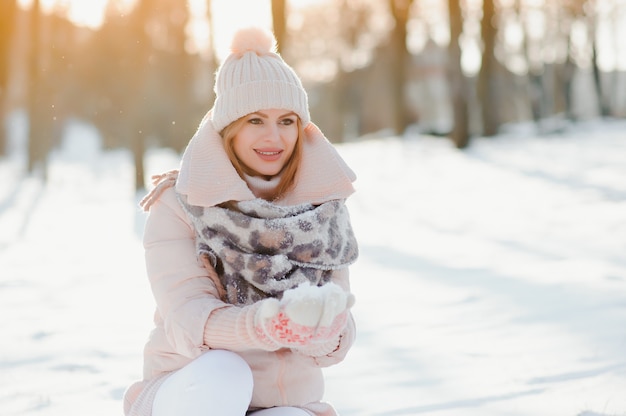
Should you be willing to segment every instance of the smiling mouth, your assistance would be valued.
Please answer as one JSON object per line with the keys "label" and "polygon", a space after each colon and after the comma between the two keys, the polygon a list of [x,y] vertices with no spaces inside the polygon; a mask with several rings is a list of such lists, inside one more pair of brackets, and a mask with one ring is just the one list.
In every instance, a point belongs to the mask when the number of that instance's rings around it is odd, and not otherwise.
{"label": "smiling mouth", "polygon": [[265,156],[274,156],[278,155],[283,151],[266,151],[254,150],[259,154]]}

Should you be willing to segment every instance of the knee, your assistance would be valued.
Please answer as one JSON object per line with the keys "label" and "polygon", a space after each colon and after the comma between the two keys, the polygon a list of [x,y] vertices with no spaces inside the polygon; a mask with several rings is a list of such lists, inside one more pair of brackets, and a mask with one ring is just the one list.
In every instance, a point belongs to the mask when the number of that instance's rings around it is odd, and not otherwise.
{"label": "knee", "polygon": [[[210,403],[209,407],[216,406],[224,409],[243,405],[247,406],[252,398],[253,388],[253,375],[250,367],[244,359],[234,352],[223,350],[210,350],[197,358],[190,365],[194,370],[190,382],[193,386],[191,390],[196,394],[202,394]],[[238,413],[224,410],[225,415]],[[221,401],[230,401],[234,404],[225,404]]]}
{"label": "knee", "polygon": [[237,415],[244,414],[251,400],[253,388],[253,381],[252,372],[248,364],[238,355],[232,352],[220,350],[212,350],[205,353],[168,377],[157,391],[153,404],[153,416],[167,416],[183,414],[188,416],[205,415],[207,409],[215,409],[215,414],[226,415]]}
{"label": "knee", "polygon": [[249,386],[249,390],[252,391],[253,383],[253,378],[251,369],[247,362],[240,356],[233,352],[225,350],[210,350],[197,358],[189,365],[194,368],[193,377],[199,379],[206,379],[208,375],[213,375],[211,378],[219,381],[223,388],[228,388],[228,386],[233,386],[239,389],[245,386]]}

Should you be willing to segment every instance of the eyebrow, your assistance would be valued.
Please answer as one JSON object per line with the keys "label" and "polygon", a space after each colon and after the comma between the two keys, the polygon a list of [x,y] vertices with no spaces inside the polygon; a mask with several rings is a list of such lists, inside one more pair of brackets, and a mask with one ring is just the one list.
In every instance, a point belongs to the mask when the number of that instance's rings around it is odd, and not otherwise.
{"label": "eyebrow", "polygon": [[[279,116],[278,118],[282,118],[290,116],[296,116],[298,115],[294,112],[292,111],[287,113],[286,113]],[[257,111],[250,114],[255,114],[263,118],[269,118],[269,116],[263,112]]]}

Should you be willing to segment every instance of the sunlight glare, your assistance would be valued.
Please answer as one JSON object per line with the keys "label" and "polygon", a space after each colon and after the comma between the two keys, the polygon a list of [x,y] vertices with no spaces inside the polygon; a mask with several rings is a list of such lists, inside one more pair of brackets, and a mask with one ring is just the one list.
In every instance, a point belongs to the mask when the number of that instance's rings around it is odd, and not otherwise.
{"label": "sunlight glare", "polygon": [[[57,8],[66,12],[69,19],[77,25],[89,27],[95,29],[103,23],[106,7],[112,0],[40,0],[41,9],[45,12],[49,12]],[[30,7],[33,0],[18,0],[18,5],[24,8]],[[122,6],[127,6],[136,0],[114,0]]]}
{"label": "sunlight glare", "polygon": [[[214,43],[218,59],[224,59],[229,52],[230,40],[234,32],[241,27],[256,26],[272,29],[271,5],[270,0],[212,0],[212,11],[214,28],[211,30],[206,23],[206,0],[188,0],[192,17],[190,24],[190,31],[194,39],[194,49],[199,50],[208,46],[208,38],[213,31],[215,37]],[[106,8],[110,0],[39,0],[43,11],[49,12],[56,7],[66,10],[69,19],[78,25],[96,28],[103,23]],[[329,0],[288,0],[288,7],[297,8],[309,6],[315,3],[323,3]],[[17,0],[20,6],[26,8],[32,4],[32,0]],[[127,6],[137,0],[115,0]]]}
{"label": "sunlight glare", "polygon": [[215,40],[214,42],[216,54],[219,60],[223,59],[228,55],[230,47],[230,41],[233,35],[239,28],[251,26],[259,26],[270,30],[272,22],[270,0],[265,0],[261,1],[257,0],[219,0],[212,2],[212,8]]}
{"label": "sunlight glare", "polygon": [[104,16],[104,11],[109,0],[103,0],[77,1],[75,0],[70,2],[70,7],[68,11],[68,17],[77,24],[90,27],[97,27],[102,24]]}

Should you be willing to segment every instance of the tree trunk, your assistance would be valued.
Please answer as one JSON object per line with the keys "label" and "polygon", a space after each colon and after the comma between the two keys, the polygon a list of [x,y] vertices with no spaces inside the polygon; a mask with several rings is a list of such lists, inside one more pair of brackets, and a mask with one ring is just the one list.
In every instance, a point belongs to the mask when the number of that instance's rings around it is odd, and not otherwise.
{"label": "tree trunk", "polygon": [[48,149],[46,134],[50,133],[46,127],[45,108],[47,95],[46,91],[45,80],[42,75],[42,59],[43,49],[41,39],[41,27],[42,19],[39,0],[33,0],[30,13],[29,30],[30,41],[29,60],[29,75],[28,108],[29,129],[28,150],[28,171],[32,173],[36,168],[41,168],[44,178],[46,177],[46,160]]}
{"label": "tree trunk", "polygon": [[16,18],[17,4],[15,0],[2,0],[0,3],[0,156],[6,154],[6,143],[7,139],[5,126],[6,120],[7,96],[10,72],[10,61],[11,45],[13,37],[14,23]]}
{"label": "tree trunk", "polygon": [[573,93],[574,85],[574,78],[576,71],[576,65],[572,57],[572,36],[570,32],[567,41],[567,55],[560,72],[560,83],[563,90],[564,110],[566,118],[573,121],[576,119],[576,115],[574,111],[574,97]]}
{"label": "tree trunk", "polygon": [[272,0],[271,3],[272,10],[273,28],[274,34],[276,38],[277,44],[277,49],[280,54],[283,50],[284,52],[286,41],[286,30],[287,32],[286,23],[287,19],[286,0]]}
{"label": "tree trunk", "polygon": [[482,123],[483,135],[490,136],[497,134],[500,122],[499,107],[499,100],[497,84],[498,74],[498,63],[495,56],[495,47],[497,30],[494,24],[496,17],[494,0],[483,0],[483,16],[481,24],[481,31],[484,49],[482,55],[482,61],[478,81],[478,94],[481,104]]}
{"label": "tree trunk", "polygon": [[455,0],[448,0],[450,24],[450,33],[449,56],[448,68],[451,99],[453,106],[453,113],[454,121],[452,130],[450,137],[457,148],[465,148],[469,143],[469,121],[466,86],[466,81],[461,68],[461,51],[459,41],[463,28],[462,11],[459,2]]}
{"label": "tree trunk", "polygon": [[398,134],[402,134],[408,125],[408,117],[407,113],[405,92],[407,79],[407,67],[410,56],[406,45],[407,27],[410,11],[413,0],[388,0],[395,24],[391,34],[392,59],[391,66],[391,79],[392,85],[391,92],[394,111],[393,126],[394,131]]}
{"label": "tree trunk", "polygon": [[538,66],[531,58],[529,38],[528,34],[526,30],[527,26],[523,15],[522,4],[522,0],[515,0],[514,7],[515,12],[520,25],[523,28],[522,33],[522,47],[524,58],[528,68],[528,72],[526,78],[526,84],[527,88],[526,93],[529,110],[534,122],[538,123],[540,116],[540,109],[539,105],[540,95],[540,71],[538,70]]}
{"label": "tree trunk", "polygon": [[[218,60],[216,55],[215,42],[215,37],[214,22],[212,10],[212,0],[207,0],[207,19],[209,27],[209,41],[208,45],[209,53],[209,70],[211,74],[215,73],[218,67]],[[215,98],[213,89],[211,89],[209,94],[211,94],[209,102],[213,102]]]}
{"label": "tree trunk", "polygon": [[171,94],[173,102],[169,109],[175,118],[169,124],[167,131],[169,145],[178,152],[182,152],[195,129],[197,122],[193,109],[193,80],[194,72],[192,66],[192,59],[185,49],[185,44],[187,40],[186,27],[189,20],[189,15],[186,4],[171,3],[180,9],[172,9],[169,13],[186,17],[173,24],[173,19],[169,19],[169,25],[167,29],[170,33],[173,40],[174,49],[170,58],[176,63],[175,67],[168,65],[158,68],[161,70],[165,69],[169,72],[161,75],[173,81],[173,88]]}
{"label": "tree trunk", "polygon": [[151,120],[149,116],[150,110],[147,100],[148,94],[148,84],[147,80],[151,75],[150,60],[154,53],[151,40],[146,32],[146,26],[150,18],[150,14],[154,7],[153,0],[139,0],[130,17],[130,40],[132,47],[129,51],[133,57],[129,66],[129,76],[130,84],[129,89],[128,114],[127,127],[124,134],[128,136],[135,163],[135,188],[139,190],[145,188],[144,173],[144,151],[146,136],[150,134],[151,128],[149,124]]}
{"label": "tree trunk", "polygon": [[597,26],[594,21],[591,25],[592,25],[590,36],[592,40],[592,57],[591,61],[592,65],[594,83],[596,91],[599,107],[599,112],[602,117],[607,117],[611,115],[611,109],[603,87],[602,85],[601,74],[598,63],[597,45],[598,41],[596,30]]}
{"label": "tree trunk", "polygon": [[145,145],[145,141],[144,136],[141,131],[137,137],[133,138],[131,146],[131,150],[133,157],[135,168],[135,189],[138,190],[145,189],[145,167],[144,163]]}

